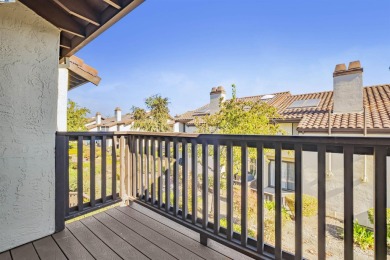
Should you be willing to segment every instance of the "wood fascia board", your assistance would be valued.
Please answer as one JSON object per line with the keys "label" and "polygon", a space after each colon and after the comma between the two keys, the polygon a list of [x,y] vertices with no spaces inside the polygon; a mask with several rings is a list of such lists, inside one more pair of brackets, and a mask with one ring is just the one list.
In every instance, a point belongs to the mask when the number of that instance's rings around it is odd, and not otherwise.
{"label": "wood fascia board", "polygon": [[21,2],[40,16],[61,30],[77,36],[81,38],[85,38],[85,33],[83,27],[78,23],[74,20],[72,18],[69,14],[65,13],[61,8],[50,1],[44,0],[35,0],[31,1],[25,0],[20,0]]}
{"label": "wood fascia board", "polygon": [[84,79],[96,85],[98,85],[100,82],[101,78],[97,76],[94,76],[88,73],[81,69],[76,65],[72,63],[70,63],[69,70],[76,74],[80,76]]}
{"label": "wood fascia board", "polygon": [[[82,48],[114,24],[137,7],[145,1],[146,0],[134,0],[120,10],[110,19],[108,21],[104,22],[103,17],[104,11],[102,15],[101,14],[102,25],[94,30],[89,34],[87,35],[86,39],[82,39],[75,37],[72,40],[72,47],[75,46],[74,48],[70,50],[62,49],[62,51],[61,55],[64,56],[68,56],[68,57],[73,55]],[[109,9],[113,9],[111,8],[106,8]]]}
{"label": "wood fascia board", "polygon": [[100,26],[99,17],[99,15],[84,1],[76,0],[52,0],[57,4],[63,9],[70,14],[97,26]]}

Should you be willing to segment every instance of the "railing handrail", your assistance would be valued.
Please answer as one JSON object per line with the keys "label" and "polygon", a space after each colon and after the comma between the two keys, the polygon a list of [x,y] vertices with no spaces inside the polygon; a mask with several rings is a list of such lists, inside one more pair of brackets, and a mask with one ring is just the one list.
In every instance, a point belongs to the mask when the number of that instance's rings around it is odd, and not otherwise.
{"label": "railing handrail", "polygon": [[115,131],[111,132],[57,132],[57,135],[64,136],[83,136],[87,137],[94,136],[120,136],[131,135],[155,137],[189,138],[195,138],[200,141],[205,140],[232,141],[232,139],[236,141],[255,142],[263,142],[304,143],[308,144],[312,143],[330,145],[346,145],[350,144],[362,146],[390,146],[390,138],[384,137],[359,136],[355,137],[349,136],[299,136],[273,135],[247,135],[225,134],[195,134],[171,132],[154,132],[120,131]]}

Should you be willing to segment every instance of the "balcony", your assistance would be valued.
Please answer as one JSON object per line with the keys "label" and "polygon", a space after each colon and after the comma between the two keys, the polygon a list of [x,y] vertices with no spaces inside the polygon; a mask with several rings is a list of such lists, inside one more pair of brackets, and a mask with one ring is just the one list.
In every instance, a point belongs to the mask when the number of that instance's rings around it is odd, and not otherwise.
{"label": "balcony", "polygon": [[[191,257],[209,259],[236,258],[232,252],[257,259],[299,259],[314,258],[323,259],[330,257],[349,259],[371,257],[377,259],[386,259],[388,253],[386,209],[387,205],[387,162],[390,142],[389,138],[254,136],[141,133],[137,132],[89,133],[57,133],[56,144],[56,234],[10,251],[13,256],[34,250],[39,254],[65,254],[70,260],[73,253],[85,254],[85,258],[93,257],[103,259],[148,257],[153,259],[170,258],[187,259]],[[366,185],[367,193],[373,196],[374,223],[373,228],[375,242],[372,249],[362,254],[354,252],[357,248],[354,242],[354,226],[356,206],[362,203],[359,198],[361,190],[356,190],[356,166],[359,156],[369,156],[373,161],[372,181],[374,187]],[[335,189],[343,194],[339,218],[337,249],[331,237],[330,210],[337,197],[327,186],[329,182],[328,169],[329,154],[338,156],[342,163],[342,188]],[[304,195],[315,185],[315,216],[309,219],[315,221],[315,228],[310,231],[315,245],[313,250],[306,245],[309,220],[305,215]],[[270,218],[267,197],[266,169],[267,157],[272,159],[273,210]],[[65,220],[69,220],[118,202],[122,207],[116,207],[65,225]],[[314,163],[316,181],[307,186],[304,173],[310,163]],[[296,197],[292,208],[286,208],[283,186]],[[282,163],[288,156],[292,174],[287,174]],[[255,167],[255,180],[248,183],[248,169]],[[289,225],[285,225],[285,210],[289,213]],[[238,184],[234,179],[238,172],[241,178]],[[269,232],[270,219],[274,228]],[[285,232],[288,226],[294,234]]]}

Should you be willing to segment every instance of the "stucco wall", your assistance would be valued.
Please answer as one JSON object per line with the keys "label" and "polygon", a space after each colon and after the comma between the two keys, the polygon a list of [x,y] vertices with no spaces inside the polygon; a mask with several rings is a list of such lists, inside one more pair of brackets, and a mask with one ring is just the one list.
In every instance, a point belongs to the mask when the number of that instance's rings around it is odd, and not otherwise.
{"label": "stucco wall", "polygon": [[54,232],[55,182],[55,140],[58,82],[58,72],[59,30],[18,2],[17,3],[0,5],[0,173],[0,252],[50,234]]}

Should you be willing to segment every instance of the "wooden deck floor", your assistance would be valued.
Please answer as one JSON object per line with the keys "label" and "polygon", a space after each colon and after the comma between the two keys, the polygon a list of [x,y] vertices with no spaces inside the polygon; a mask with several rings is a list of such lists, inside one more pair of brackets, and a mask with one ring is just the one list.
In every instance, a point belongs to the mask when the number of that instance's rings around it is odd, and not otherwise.
{"label": "wooden deck floor", "polygon": [[10,259],[17,260],[27,259],[31,260],[38,259],[158,259],[229,259],[226,255],[232,258],[231,254],[227,251],[222,254],[208,247],[201,245],[198,241],[198,234],[135,203],[128,207],[117,207],[66,225],[66,230],[0,254],[0,260]]}

